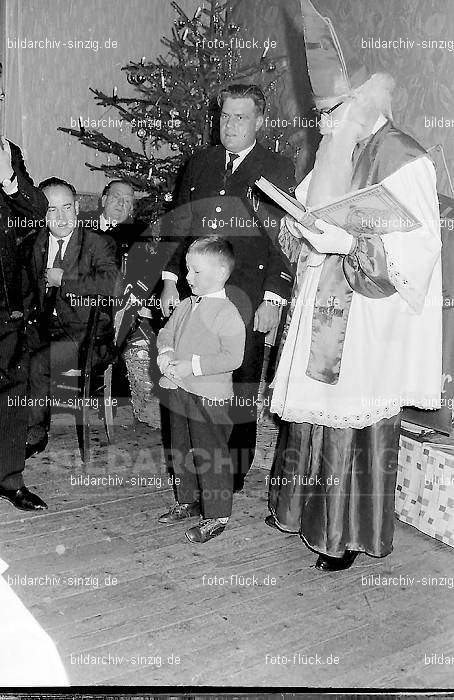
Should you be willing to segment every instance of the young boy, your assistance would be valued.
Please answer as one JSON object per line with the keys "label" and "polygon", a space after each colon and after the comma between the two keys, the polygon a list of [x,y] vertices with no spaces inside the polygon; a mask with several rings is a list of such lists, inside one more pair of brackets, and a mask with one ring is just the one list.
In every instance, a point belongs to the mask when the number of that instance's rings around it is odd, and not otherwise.
{"label": "young boy", "polygon": [[[228,241],[216,235],[196,239],[187,250],[186,261],[188,270],[187,279],[193,295],[180,303],[157,338],[159,370],[166,376],[160,384],[169,388],[169,398],[172,464],[175,474],[180,480],[177,489],[178,500],[167,513],[160,516],[159,522],[169,525],[200,514],[200,522],[185,533],[188,540],[194,543],[204,543],[223,532],[231,514],[232,507],[233,473],[228,447],[232,426],[228,411],[233,395],[232,372],[242,364],[245,344],[245,326],[237,309],[226,296],[224,286],[234,267],[233,249]],[[192,453],[193,465],[188,457]]]}

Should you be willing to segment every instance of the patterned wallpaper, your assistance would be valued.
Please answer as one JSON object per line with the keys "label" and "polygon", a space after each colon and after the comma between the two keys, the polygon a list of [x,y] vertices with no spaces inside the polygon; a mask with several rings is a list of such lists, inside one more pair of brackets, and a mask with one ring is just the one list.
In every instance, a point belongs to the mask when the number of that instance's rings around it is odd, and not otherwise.
{"label": "patterned wallpaper", "polygon": [[[398,126],[412,135],[426,148],[442,143],[451,176],[454,180],[454,90],[452,77],[454,69],[454,0],[313,0],[318,10],[331,18],[341,40],[357,51],[370,71],[387,71],[393,75],[397,83],[393,106],[394,121]],[[296,113],[303,114],[307,103],[306,69],[302,41],[302,26],[299,0],[241,0],[234,13],[238,22],[248,27],[249,33],[259,40],[271,36],[278,42],[273,50],[275,55],[287,54],[288,68],[283,80],[279,81],[278,94],[281,116],[291,120]],[[451,194],[439,152],[432,154],[437,167],[439,191]],[[310,162],[308,155],[304,160]]]}

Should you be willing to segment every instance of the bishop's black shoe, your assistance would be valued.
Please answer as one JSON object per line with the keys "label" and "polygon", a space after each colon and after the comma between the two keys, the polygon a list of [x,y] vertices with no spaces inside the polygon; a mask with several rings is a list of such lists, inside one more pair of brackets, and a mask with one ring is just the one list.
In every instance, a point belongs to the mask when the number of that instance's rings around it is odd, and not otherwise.
{"label": "bishop's black shoe", "polygon": [[322,571],[336,571],[345,570],[351,567],[360,552],[347,550],[342,557],[332,557],[324,554],[320,554],[315,565],[315,568]]}
{"label": "bishop's black shoe", "polygon": [[279,530],[279,528],[277,524],[273,515],[268,515],[265,519],[264,521],[266,525],[275,529]]}
{"label": "bishop's black shoe", "polygon": [[28,490],[26,486],[23,486],[17,490],[13,489],[6,489],[0,486],[0,498],[7,500],[19,510],[28,511],[33,511],[44,510],[48,508],[47,504],[38,496]]}

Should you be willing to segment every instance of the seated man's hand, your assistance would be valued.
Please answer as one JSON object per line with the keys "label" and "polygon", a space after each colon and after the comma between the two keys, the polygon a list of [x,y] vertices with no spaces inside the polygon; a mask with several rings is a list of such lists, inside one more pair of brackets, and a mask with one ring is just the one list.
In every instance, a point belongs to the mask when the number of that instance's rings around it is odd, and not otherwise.
{"label": "seated man's hand", "polygon": [[320,234],[314,233],[302,227],[304,237],[313,247],[318,252],[324,254],[342,254],[347,255],[351,250],[355,242],[355,238],[345,230],[337,226],[328,223],[318,218],[315,222],[315,226],[321,230]]}
{"label": "seated man's hand", "polygon": [[278,326],[280,318],[280,309],[279,305],[271,301],[263,301],[255,312],[253,330],[259,332],[266,333]]}
{"label": "seated man's hand", "polygon": [[48,287],[57,287],[61,286],[61,282],[63,273],[63,269],[59,268],[46,268],[45,275],[46,283]]}
{"label": "seated man's hand", "polygon": [[157,358],[157,363],[160,371],[163,375],[165,373],[170,363],[174,358],[175,352],[170,350],[163,353],[159,354]]}
{"label": "seated man's hand", "polygon": [[188,376],[192,376],[193,372],[192,366],[192,362],[188,360],[172,360],[169,365],[168,372],[171,378],[181,379]]}

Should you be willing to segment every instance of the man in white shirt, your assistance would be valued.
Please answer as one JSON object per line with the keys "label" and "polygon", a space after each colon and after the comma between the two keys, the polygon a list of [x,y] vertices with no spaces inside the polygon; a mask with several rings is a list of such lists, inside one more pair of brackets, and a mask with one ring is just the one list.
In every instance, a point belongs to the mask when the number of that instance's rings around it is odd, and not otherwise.
{"label": "man in white shirt", "polygon": [[78,205],[75,188],[71,184],[57,178],[50,178],[39,185],[48,200],[46,226],[28,243],[23,255],[26,282],[25,299],[26,313],[32,325],[29,333],[31,350],[30,391],[32,398],[39,399],[30,410],[29,427],[27,439],[27,456],[45,449],[50,419],[49,401],[50,385],[50,373],[79,367],[79,352],[86,333],[88,320],[94,298],[100,295],[104,296],[97,331],[96,363],[106,366],[113,356],[113,334],[111,309],[116,305],[116,297],[121,293],[121,282],[111,245],[95,232],[78,225]]}

